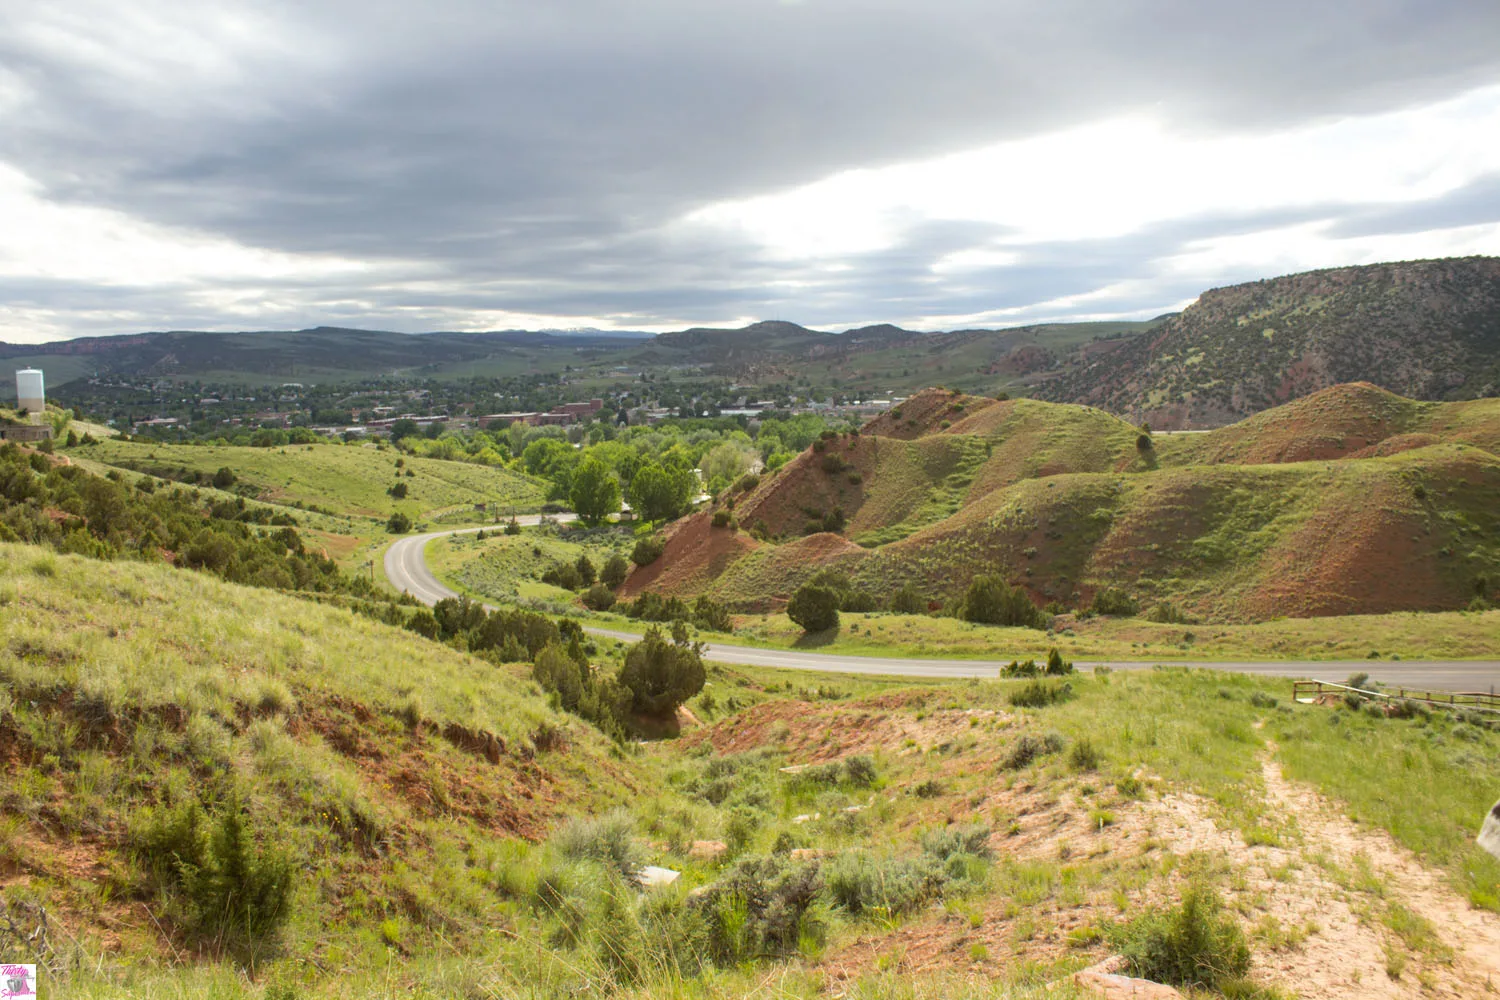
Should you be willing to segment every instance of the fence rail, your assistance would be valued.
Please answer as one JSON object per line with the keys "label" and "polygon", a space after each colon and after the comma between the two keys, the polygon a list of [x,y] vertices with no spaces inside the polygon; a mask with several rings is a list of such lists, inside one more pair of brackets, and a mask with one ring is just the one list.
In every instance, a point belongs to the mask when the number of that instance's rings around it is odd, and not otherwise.
{"label": "fence rail", "polygon": [[1352,692],[1361,697],[1391,702],[1414,701],[1437,707],[1485,712],[1500,715],[1500,694],[1485,692],[1439,692],[1402,688],[1373,691],[1325,681],[1294,681],[1294,701],[1306,704],[1316,703],[1322,695]]}

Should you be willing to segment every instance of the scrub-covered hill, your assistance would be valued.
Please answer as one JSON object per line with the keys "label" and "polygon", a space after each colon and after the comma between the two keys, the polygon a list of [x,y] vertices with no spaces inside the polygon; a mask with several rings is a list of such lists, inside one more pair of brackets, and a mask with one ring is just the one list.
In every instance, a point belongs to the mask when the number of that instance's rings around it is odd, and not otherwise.
{"label": "scrub-covered hill", "polygon": [[1181,313],[1117,348],[1039,385],[1042,398],[1094,405],[1161,428],[1218,426],[1336,384],[1365,380],[1411,398],[1433,400],[1490,397],[1500,394],[1500,257],[1465,258],[1387,263],[1306,272],[1208,291]]}
{"label": "scrub-covered hill", "polygon": [[[503,468],[399,454],[372,444],[313,444],[263,448],[188,444],[174,445],[103,441],[71,449],[70,454],[82,460],[146,473],[159,478],[208,485],[221,468],[233,473],[223,486],[248,497],[277,504],[315,508],[334,514],[384,519],[397,510],[415,519],[449,508],[479,504],[497,505],[503,513],[538,510],[545,496],[545,485],[529,476]],[[395,497],[389,491],[398,485],[405,488]]]}
{"label": "scrub-covered hill", "polygon": [[[976,576],[997,573],[1025,589],[1038,605],[1083,609],[1106,587],[1122,591],[1143,609],[1166,603],[1189,615],[1217,621],[1464,608],[1500,577],[1500,457],[1488,449],[1500,434],[1500,406],[1487,400],[1438,404],[1411,401],[1367,385],[1339,386],[1210,434],[1152,437],[1097,409],[1031,401],[995,401],[930,390],[856,434],[825,438],[783,469],[722,500],[723,513],[701,512],[667,529],[667,570],[647,566],[626,583],[625,597],[653,588],[686,596],[706,592],[749,611],[775,607],[820,569],[836,568],[880,602],[908,584],[929,602],[954,601]],[[914,435],[900,440],[878,433],[898,429]]]}
{"label": "scrub-covered hill", "polygon": [[549,707],[523,665],[503,666],[341,610],[160,565],[92,560],[31,546],[0,543],[0,794],[4,803],[0,888],[9,900],[41,901],[52,915],[56,947],[73,938],[90,954],[164,963],[233,954],[252,964],[290,955],[309,967],[378,966],[391,949],[474,943],[505,919],[503,900],[486,888],[511,845],[542,839],[565,814],[606,809],[640,789],[639,769],[609,753],[607,741],[588,726]]}

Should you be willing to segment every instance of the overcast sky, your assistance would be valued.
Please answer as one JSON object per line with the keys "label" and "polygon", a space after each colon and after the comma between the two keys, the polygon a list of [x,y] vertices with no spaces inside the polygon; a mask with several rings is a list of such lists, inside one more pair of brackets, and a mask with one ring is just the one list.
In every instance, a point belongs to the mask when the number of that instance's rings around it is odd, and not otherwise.
{"label": "overcast sky", "polygon": [[1320,266],[1500,251],[1500,4],[1489,0],[861,0],[399,0],[0,0],[0,339],[19,343],[160,329],[288,329],[326,324],[409,331],[565,327],[663,330],[779,317],[830,330],[884,321],[926,330],[1056,319],[1148,316],[1181,306],[1208,287]]}

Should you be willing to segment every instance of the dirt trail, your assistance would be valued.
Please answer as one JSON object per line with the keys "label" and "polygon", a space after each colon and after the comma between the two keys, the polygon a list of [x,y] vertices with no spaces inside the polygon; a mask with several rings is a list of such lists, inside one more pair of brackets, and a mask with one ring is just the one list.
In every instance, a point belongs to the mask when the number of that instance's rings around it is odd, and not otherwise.
{"label": "dirt trail", "polygon": [[[1285,780],[1278,762],[1269,757],[1263,762],[1262,773],[1268,799],[1288,814],[1295,817],[1309,851],[1323,851],[1342,867],[1351,868],[1361,855],[1387,884],[1389,898],[1410,908],[1433,925],[1439,941],[1454,952],[1452,972],[1478,991],[1500,993],[1500,915],[1472,907],[1454,892],[1443,875],[1427,867],[1382,830],[1360,828],[1315,792]],[[1460,992],[1460,996],[1475,996],[1479,993]]]}

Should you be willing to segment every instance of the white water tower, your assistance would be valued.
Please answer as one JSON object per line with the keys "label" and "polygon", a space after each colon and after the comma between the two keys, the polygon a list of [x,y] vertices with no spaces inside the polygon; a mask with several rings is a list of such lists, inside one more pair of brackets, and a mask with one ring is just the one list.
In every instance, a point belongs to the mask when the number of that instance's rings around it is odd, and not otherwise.
{"label": "white water tower", "polygon": [[39,419],[45,408],[44,378],[42,370],[28,369],[16,370],[17,408],[24,410],[35,419]]}

